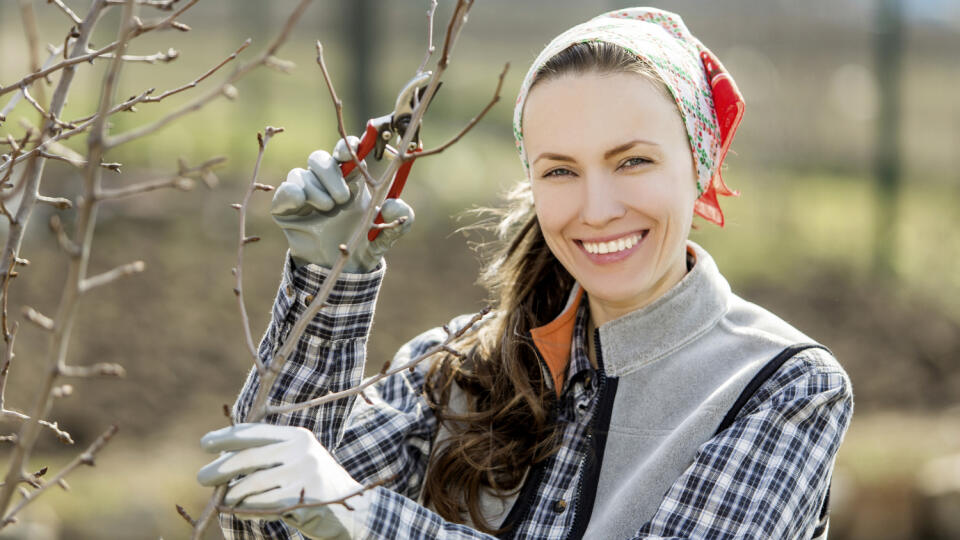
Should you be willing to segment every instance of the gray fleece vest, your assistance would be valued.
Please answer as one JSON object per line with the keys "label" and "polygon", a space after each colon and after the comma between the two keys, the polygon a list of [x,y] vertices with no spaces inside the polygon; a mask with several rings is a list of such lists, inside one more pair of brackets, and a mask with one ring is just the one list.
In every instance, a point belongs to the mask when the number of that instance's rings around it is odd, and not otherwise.
{"label": "gray fleece vest", "polygon": [[[653,516],[668,489],[693,461],[698,447],[713,437],[728,411],[758,372],[788,346],[813,342],[810,338],[766,310],[734,295],[709,254],[694,242],[688,242],[696,257],[696,264],[678,284],[652,304],[601,326],[594,335],[599,339],[600,385],[595,422],[599,435],[594,446],[603,453],[598,458],[588,456],[579,469],[576,481],[584,484],[580,501],[573,501],[577,515],[571,538],[609,539],[628,538]],[[483,506],[492,523],[502,523],[516,502],[517,496],[504,500],[488,494]],[[445,430],[441,429],[437,441],[443,440]]]}

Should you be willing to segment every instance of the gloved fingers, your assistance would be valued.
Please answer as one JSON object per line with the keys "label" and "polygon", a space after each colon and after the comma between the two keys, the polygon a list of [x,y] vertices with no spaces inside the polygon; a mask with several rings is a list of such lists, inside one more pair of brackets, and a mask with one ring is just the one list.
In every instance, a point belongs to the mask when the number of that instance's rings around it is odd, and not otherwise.
{"label": "gloved fingers", "polygon": [[283,446],[286,444],[282,442],[225,453],[199,470],[197,474],[197,480],[201,485],[210,486],[215,486],[227,483],[231,479],[241,474],[248,474],[263,469],[271,469],[283,465],[284,460]]}
{"label": "gloved fingers", "polygon": [[295,168],[289,172],[286,181],[298,186],[304,191],[306,204],[320,211],[330,211],[335,205],[334,200],[321,185],[318,179],[311,171],[300,168]]}
{"label": "gloved fingers", "polygon": [[275,469],[267,469],[256,471],[240,479],[229,487],[224,497],[225,504],[235,506],[239,509],[258,510],[283,509],[298,503],[300,491],[304,487],[299,482],[290,480],[291,474],[277,474]]}
{"label": "gloved fingers", "polygon": [[340,171],[340,164],[328,153],[321,150],[312,152],[308,158],[308,166],[311,172],[315,175],[326,192],[337,204],[342,204],[347,202],[350,197],[350,191],[348,186]]}
{"label": "gloved fingers", "polygon": [[300,186],[290,182],[282,182],[275,190],[271,206],[271,214],[279,216],[285,216],[299,213],[305,206],[306,196],[303,190]]}
{"label": "gloved fingers", "polygon": [[[358,151],[360,139],[352,135],[347,137],[347,140],[341,139],[336,143],[332,154],[334,159],[340,163],[352,162],[353,158],[346,145],[348,142],[355,153]],[[347,175],[346,179],[348,183],[357,179],[362,178],[358,166],[351,173]],[[365,160],[360,160],[362,164],[366,165]]]}
{"label": "gloved fingers", "polygon": [[409,230],[413,223],[415,216],[413,209],[401,199],[386,199],[381,208],[381,214],[384,223],[389,223],[403,219],[402,223],[394,227],[383,229],[371,245],[375,250],[381,248],[385,251],[401,236]]}
{"label": "gloved fingers", "polygon": [[209,432],[202,437],[200,444],[205,451],[213,453],[239,450],[266,445],[291,439],[295,435],[295,431],[303,429],[291,426],[282,426],[259,423],[242,423]]}

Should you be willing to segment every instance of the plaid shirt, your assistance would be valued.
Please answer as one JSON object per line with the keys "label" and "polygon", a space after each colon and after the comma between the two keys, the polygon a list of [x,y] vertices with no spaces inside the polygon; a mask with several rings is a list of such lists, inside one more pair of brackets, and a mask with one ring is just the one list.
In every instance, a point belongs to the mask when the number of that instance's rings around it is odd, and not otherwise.
{"label": "plaid shirt", "polygon": [[[634,538],[809,538],[815,527],[837,450],[852,415],[852,390],[845,372],[826,370],[816,360],[821,351],[804,351],[786,362],[750,399],[732,426],[703,444],[689,468],[671,485],[654,517],[640,527]],[[438,425],[422,394],[426,364],[393,375],[366,392],[371,404],[361,399],[346,399],[301,411],[269,416],[266,422],[310,428],[355,479],[364,484],[393,478],[374,490],[364,538],[493,538],[465,525],[451,523],[416,502]],[[366,344],[384,265],[369,274],[342,274],[328,303],[309,326],[286,363],[269,399],[274,405],[293,403],[358,385],[362,378]],[[585,350],[588,309],[584,301],[577,313],[571,362],[555,413],[564,443],[539,472],[540,480],[529,507],[510,533],[516,538],[566,538],[574,521],[577,481],[588,446],[585,441],[604,375],[592,369]],[[267,364],[325,278],[323,270],[313,265],[292,269],[288,256],[270,324],[258,348],[262,360]],[[243,520],[224,514],[219,518],[226,539],[299,539],[305,536],[281,521]],[[392,363],[398,365],[445,339],[446,333],[440,327],[419,335],[401,348]],[[234,420],[244,422],[260,382],[254,368],[234,405]],[[467,316],[455,319],[451,326],[463,325]]]}

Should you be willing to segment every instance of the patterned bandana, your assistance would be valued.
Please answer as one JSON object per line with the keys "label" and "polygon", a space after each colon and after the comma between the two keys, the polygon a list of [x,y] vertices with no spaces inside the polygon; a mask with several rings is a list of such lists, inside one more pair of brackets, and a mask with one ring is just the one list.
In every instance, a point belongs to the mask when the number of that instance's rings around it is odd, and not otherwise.
{"label": "patterned bandana", "polygon": [[553,56],[576,43],[599,41],[617,45],[647,61],[665,82],[682,115],[697,168],[697,188],[700,195],[695,204],[695,213],[723,227],[724,219],[717,199],[718,195],[732,196],[740,194],[730,190],[721,179],[720,167],[744,112],[744,100],[733,80],[719,61],[686,27],[678,15],[654,8],[638,7],[608,12],[570,29],[556,37],[539,55],[524,78],[515,106],[513,127],[518,151],[526,174],[531,175],[523,143],[522,114],[525,101],[537,72]]}

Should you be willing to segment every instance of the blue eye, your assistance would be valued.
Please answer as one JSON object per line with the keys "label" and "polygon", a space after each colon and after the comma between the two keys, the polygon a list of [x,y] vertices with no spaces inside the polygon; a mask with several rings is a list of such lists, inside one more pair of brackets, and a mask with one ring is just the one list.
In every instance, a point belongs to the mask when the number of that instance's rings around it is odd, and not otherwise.
{"label": "blue eye", "polygon": [[568,169],[562,168],[558,168],[549,171],[542,175],[544,177],[559,176],[565,176],[574,174]]}
{"label": "blue eye", "polygon": [[620,168],[631,168],[639,166],[648,163],[652,163],[652,161],[648,159],[640,157],[634,157],[626,159],[621,165]]}

